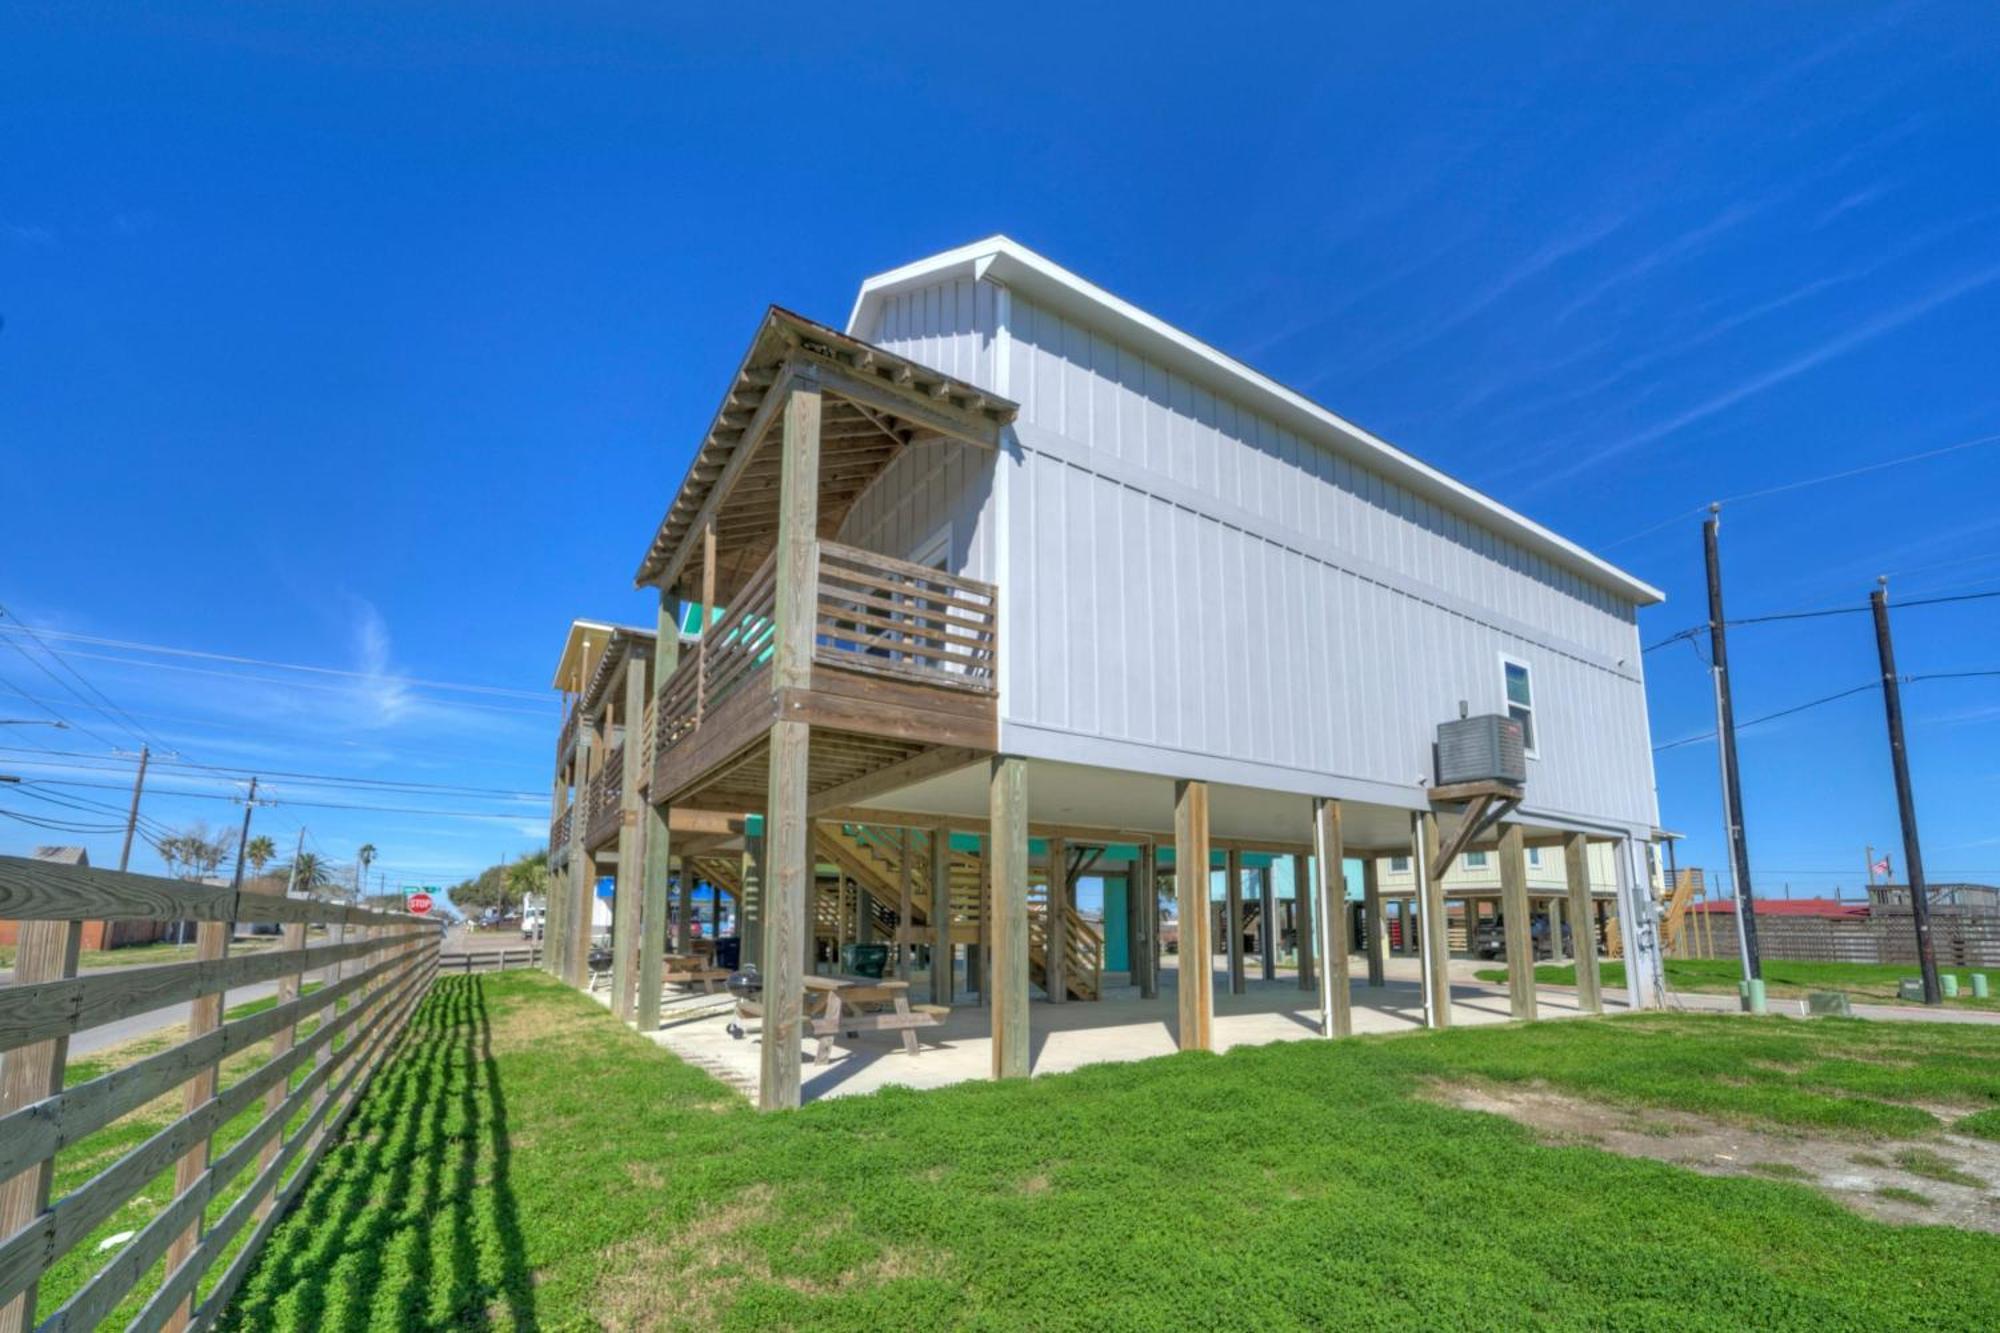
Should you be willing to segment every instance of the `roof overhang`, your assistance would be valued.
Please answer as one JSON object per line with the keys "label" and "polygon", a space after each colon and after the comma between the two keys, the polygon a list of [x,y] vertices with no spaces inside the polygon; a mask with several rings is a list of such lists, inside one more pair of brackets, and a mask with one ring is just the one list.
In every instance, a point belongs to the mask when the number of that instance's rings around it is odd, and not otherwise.
{"label": "roof overhang", "polygon": [[585,619],[572,620],[550,687],[558,691],[581,693],[592,677],[607,645],[619,634],[652,636],[649,631]]}
{"label": "roof overhang", "polygon": [[881,301],[892,295],[954,277],[989,280],[1108,334],[1161,364],[1269,416],[1308,439],[1346,455],[1425,498],[1505,536],[1556,564],[1643,607],[1664,601],[1663,592],[1242,363],[1006,237],[995,236],[866,279],[848,320],[848,333],[860,336],[872,328]]}
{"label": "roof overhang", "polygon": [[589,671],[580,706],[585,715],[593,714],[601,704],[626,660],[636,653],[642,653],[649,661],[657,638],[656,632],[626,627],[613,627]]}
{"label": "roof overhang", "polygon": [[836,531],[848,508],[904,447],[921,438],[952,438],[997,449],[1002,428],[1015,416],[1016,405],[974,385],[774,306],[766,313],[635,576],[635,583],[679,591],[689,571],[701,567],[704,531],[715,530],[719,597],[749,574],[775,543],[780,451],[765,448],[779,424],[784,402],[793,388],[814,387],[822,392],[818,517],[821,536]]}

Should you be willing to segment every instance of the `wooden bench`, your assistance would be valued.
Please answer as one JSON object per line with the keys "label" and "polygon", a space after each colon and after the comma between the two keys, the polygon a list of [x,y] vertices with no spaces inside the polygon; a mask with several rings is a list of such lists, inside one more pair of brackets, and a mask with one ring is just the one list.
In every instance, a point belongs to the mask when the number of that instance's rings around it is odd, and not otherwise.
{"label": "wooden bench", "polygon": [[[862,1032],[900,1032],[905,1053],[915,1056],[920,1050],[914,1029],[940,1025],[950,1012],[950,1007],[936,1004],[911,1004],[907,999],[908,983],[895,980],[853,980],[809,976],[805,978],[804,1031],[819,1040],[812,1063],[825,1063],[830,1057],[834,1040],[840,1035],[857,1036]],[[737,1024],[732,1025],[732,1035],[744,1035],[746,1022],[764,1018],[763,1003],[746,999],[737,1004]],[[863,1009],[858,1006],[888,1004],[889,1009]]]}

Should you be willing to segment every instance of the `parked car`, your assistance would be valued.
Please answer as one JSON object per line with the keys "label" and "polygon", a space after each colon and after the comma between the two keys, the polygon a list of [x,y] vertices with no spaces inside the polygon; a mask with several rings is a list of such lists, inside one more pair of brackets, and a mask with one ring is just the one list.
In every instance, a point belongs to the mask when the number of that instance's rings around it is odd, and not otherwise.
{"label": "parked car", "polygon": [[[1505,953],[1505,935],[1503,918],[1489,917],[1480,920],[1475,927],[1470,945],[1471,952],[1478,958],[1493,959],[1503,957]],[[1547,915],[1536,915],[1531,918],[1532,957],[1539,959],[1552,957],[1549,935],[1550,925]],[[1562,937],[1565,956],[1570,956],[1571,930],[1565,922]]]}

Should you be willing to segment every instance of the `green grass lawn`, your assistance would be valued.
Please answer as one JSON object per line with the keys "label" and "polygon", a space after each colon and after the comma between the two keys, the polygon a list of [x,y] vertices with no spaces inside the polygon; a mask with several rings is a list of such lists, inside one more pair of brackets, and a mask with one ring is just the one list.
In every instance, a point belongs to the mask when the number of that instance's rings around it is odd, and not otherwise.
{"label": "green grass lawn", "polygon": [[1044,1079],[832,1100],[768,1117],[537,972],[441,979],[349,1127],[268,1247],[224,1322],[237,1329],[504,1327],[1150,1328],[1240,1327],[1989,1328],[2000,1305],[2000,1236],[1933,1226],[1901,1228],[1865,1219],[1788,1179],[1717,1178],[1581,1146],[1546,1147],[1513,1120],[1448,1108],[1424,1095],[1436,1080],[1544,1081],[1563,1092],[1634,1107],[1666,1106],[1866,1142],[1934,1136],[1939,1116],[2000,1110],[2000,1029],[1668,1015],[1268,1046],[1099,1067]]}
{"label": "green grass lawn", "polygon": [[[1898,981],[1920,975],[1915,965],[1903,965],[1767,960],[1761,965],[1769,997],[1802,997],[1812,991],[1842,991],[1856,1001],[1893,1002],[1898,999]],[[1688,992],[1735,994],[1743,971],[1737,960],[1667,959],[1664,965],[1669,986]],[[1958,978],[1959,996],[1944,1000],[1947,1006],[2000,1010],[2000,996],[1979,1000],[1972,998],[1970,977],[1984,970],[1996,991],[2000,991],[2000,969],[1943,968],[1940,973]],[[1574,986],[1575,965],[1538,965],[1534,973],[1539,984]],[[1621,962],[1601,962],[1601,983],[1613,987],[1625,986],[1625,969]],[[1505,983],[1506,968],[1488,968],[1475,973],[1480,980]]]}

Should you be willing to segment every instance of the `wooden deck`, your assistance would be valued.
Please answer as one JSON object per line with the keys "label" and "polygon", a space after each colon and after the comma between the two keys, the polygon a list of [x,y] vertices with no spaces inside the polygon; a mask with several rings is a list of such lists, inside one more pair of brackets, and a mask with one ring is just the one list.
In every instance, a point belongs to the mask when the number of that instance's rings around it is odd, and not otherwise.
{"label": "wooden deck", "polygon": [[807,686],[775,688],[772,676],[774,561],[769,560],[746,581],[735,606],[707,630],[700,648],[683,660],[660,694],[652,722],[651,800],[676,806],[736,811],[764,808],[771,725],[783,719],[812,726],[807,789],[816,806],[840,805],[961,766],[993,751],[997,744],[996,663],[997,592],[989,585],[823,540],[818,545],[818,581],[811,670]]}

